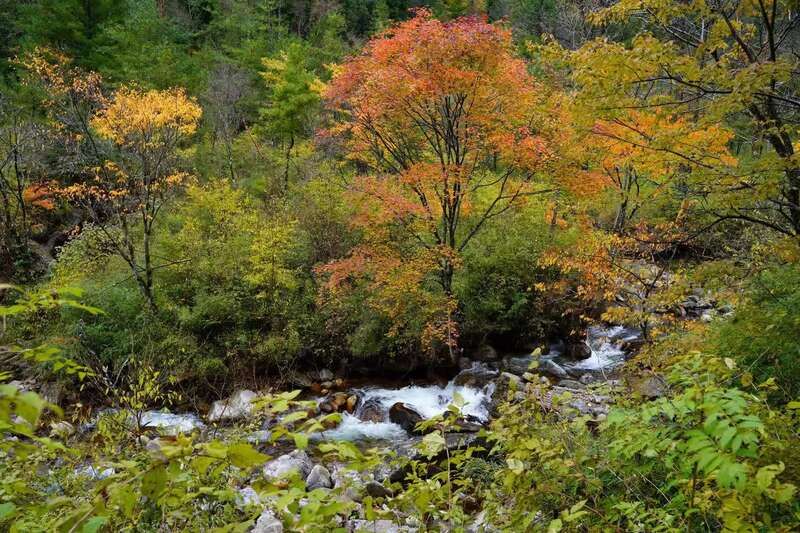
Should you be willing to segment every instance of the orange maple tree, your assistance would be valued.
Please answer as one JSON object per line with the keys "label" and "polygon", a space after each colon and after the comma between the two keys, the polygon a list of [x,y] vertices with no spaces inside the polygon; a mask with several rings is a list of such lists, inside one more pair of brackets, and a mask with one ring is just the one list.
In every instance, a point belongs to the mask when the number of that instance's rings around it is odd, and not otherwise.
{"label": "orange maple tree", "polygon": [[[430,331],[447,332],[448,343],[453,344],[452,327],[442,325],[452,322],[452,282],[460,253],[488,221],[523,203],[528,196],[548,191],[536,177],[554,158],[551,139],[557,129],[557,114],[542,111],[550,95],[530,76],[525,63],[514,56],[510,32],[479,17],[467,17],[448,22],[436,21],[427,10],[418,10],[414,18],[391,27],[369,42],[362,53],[338,67],[324,95],[326,104],[340,120],[323,134],[342,139],[348,157],[364,172],[350,186],[353,201],[361,210],[354,223],[364,230],[365,241],[352,257],[325,267],[334,286],[354,276],[367,276],[382,281],[379,287],[398,286],[388,281],[394,273],[405,272],[409,290],[429,278],[435,279],[443,293],[447,317]],[[424,276],[408,273],[408,263],[429,269]]]}

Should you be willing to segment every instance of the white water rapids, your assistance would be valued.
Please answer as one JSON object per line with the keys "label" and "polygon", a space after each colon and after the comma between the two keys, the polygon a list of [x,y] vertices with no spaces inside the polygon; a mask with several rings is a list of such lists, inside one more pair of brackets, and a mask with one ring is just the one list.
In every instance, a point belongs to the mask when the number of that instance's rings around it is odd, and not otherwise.
{"label": "white water rapids", "polygon": [[392,405],[401,402],[427,419],[446,412],[448,406],[454,403],[455,395],[459,395],[464,403],[461,411],[464,416],[474,417],[482,422],[489,421],[489,406],[494,388],[494,383],[479,389],[465,386],[457,386],[451,380],[446,386],[430,385],[423,386],[412,385],[396,389],[378,388],[366,388],[353,390],[361,397],[359,406],[355,414],[343,413],[341,424],[332,430],[327,430],[319,436],[328,440],[396,440],[408,438],[408,434],[398,425],[387,420],[376,422],[361,420],[359,417],[364,406],[378,404],[387,414]]}
{"label": "white water rapids", "polygon": [[587,359],[575,361],[566,361],[558,357],[554,358],[566,369],[592,371],[607,370],[624,362],[626,354],[622,347],[625,342],[640,338],[641,334],[638,330],[621,326],[604,327],[600,326],[590,326],[587,333],[587,340],[592,352]]}

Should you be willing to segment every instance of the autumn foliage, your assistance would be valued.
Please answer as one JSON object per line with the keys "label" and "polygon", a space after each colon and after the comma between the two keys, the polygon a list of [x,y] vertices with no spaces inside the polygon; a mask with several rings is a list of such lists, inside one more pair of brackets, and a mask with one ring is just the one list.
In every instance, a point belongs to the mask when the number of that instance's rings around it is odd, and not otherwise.
{"label": "autumn foliage", "polygon": [[[548,94],[530,75],[523,61],[513,56],[510,32],[475,16],[448,22],[437,21],[426,10],[419,10],[414,18],[390,28],[369,43],[362,54],[347,61],[336,73],[325,94],[326,104],[340,119],[325,134],[342,140],[348,157],[367,170],[350,185],[354,204],[361,207],[354,221],[366,234],[365,243],[349,258],[326,266],[332,289],[345,280],[368,276],[384,290],[406,287],[406,293],[419,290],[426,280],[435,280],[444,294],[438,320],[429,324],[428,331],[446,332],[447,344],[453,345],[453,316],[452,281],[460,253],[488,221],[519,205],[542,188],[536,174],[553,160],[552,137],[556,127],[549,115],[541,111]],[[395,296],[380,300],[396,302],[404,300]]]}

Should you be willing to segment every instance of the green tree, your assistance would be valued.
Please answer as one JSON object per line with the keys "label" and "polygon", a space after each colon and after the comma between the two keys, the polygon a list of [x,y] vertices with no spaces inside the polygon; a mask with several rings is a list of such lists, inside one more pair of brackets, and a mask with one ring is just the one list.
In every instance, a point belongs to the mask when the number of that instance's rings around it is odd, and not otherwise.
{"label": "green tree", "polygon": [[309,68],[307,62],[308,49],[299,43],[293,43],[275,58],[269,58],[262,60],[266,70],[261,74],[269,87],[269,105],[261,110],[261,116],[267,133],[283,145],[285,152],[284,182],[287,189],[289,182],[289,172],[292,153],[297,138],[308,134],[312,128],[312,122],[320,105],[321,100],[320,96],[321,82]]}

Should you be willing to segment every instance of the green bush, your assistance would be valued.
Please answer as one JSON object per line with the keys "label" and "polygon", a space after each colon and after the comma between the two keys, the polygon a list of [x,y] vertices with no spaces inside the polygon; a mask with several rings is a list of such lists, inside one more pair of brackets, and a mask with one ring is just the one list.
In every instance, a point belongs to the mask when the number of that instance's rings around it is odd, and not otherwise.
{"label": "green bush", "polygon": [[550,229],[543,206],[533,203],[522,210],[495,221],[479,234],[465,251],[462,268],[456,275],[455,289],[463,316],[462,339],[468,344],[475,344],[488,337],[509,349],[520,349],[551,334],[561,321],[561,310],[542,298],[533,288],[535,284],[548,280],[548,272],[536,264],[544,250],[568,245],[573,238],[570,233]]}
{"label": "green bush", "polygon": [[715,327],[710,340],[711,346],[721,355],[735,359],[743,369],[750,373],[756,385],[774,377],[778,387],[772,397],[781,401],[796,399],[800,394],[800,286],[796,283],[800,276],[800,267],[794,264],[770,268],[754,278],[744,302],[737,307],[733,318]]}

